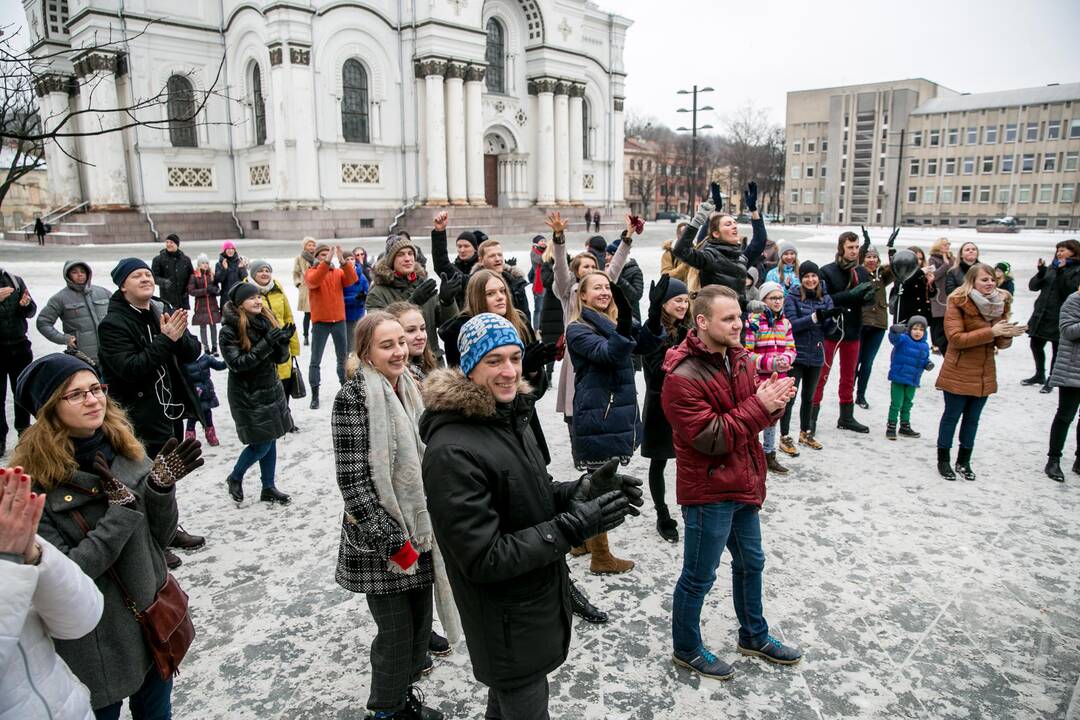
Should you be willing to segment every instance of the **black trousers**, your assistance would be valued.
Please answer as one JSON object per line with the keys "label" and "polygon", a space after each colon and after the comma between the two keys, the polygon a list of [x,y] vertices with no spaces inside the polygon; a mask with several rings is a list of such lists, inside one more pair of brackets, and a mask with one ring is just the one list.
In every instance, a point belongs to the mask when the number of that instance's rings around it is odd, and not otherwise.
{"label": "black trousers", "polygon": [[932,344],[940,350],[942,357],[946,352],[948,344],[948,340],[944,328],[944,317],[932,317],[930,320],[930,331]]}
{"label": "black trousers", "polygon": [[407,689],[420,678],[422,668],[426,662],[432,625],[433,595],[431,586],[411,591],[386,595],[366,594],[367,603],[377,626],[377,633],[371,644],[370,661],[372,672],[371,686],[367,707],[371,711],[397,711],[404,707]]}
{"label": "black trousers", "polygon": [[[1080,408],[1080,387],[1063,387],[1058,387],[1058,407],[1051,425],[1048,456],[1051,459],[1061,459],[1070,427],[1077,419]],[[1075,452],[1080,459],[1080,422],[1077,422],[1077,444]]]}
{"label": "black trousers", "polygon": [[668,459],[664,457],[654,457],[650,459],[649,472],[649,485],[650,493],[657,515],[658,520],[670,520],[670,511],[665,501],[666,489],[666,483],[665,472]]}
{"label": "black trousers", "polygon": [[[795,364],[788,373],[794,380],[796,389],[802,384],[802,390],[800,398],[800,430],[807,431],[811,429],[811,418],[813,397],[822,371],[822,367],[812,367]],[[784,414],[781,420],[781,436],[789,436],[790,423],[795,401],[794,396],[786,406]]]}
{"label": "black trousers", "polygon": [[[1058,348],[1058,342],[1039,337],[1033,336],[1030,339],[1030,346],[1033,358],[1035,362],[1035,375],[1039,377],[1049,377],[1050,372],[1052,372]],[[1049,371],[1046,371],[1046,362],[1045,347],[1046,343],[1050,343],[1052,353]]]}
{"label": "black trousers", "polygon": [[[20,344],[0,346],[0,438],[6,438],[9,428],[6,415],[6,403],[7,389],[9,379],[13,398],[17,379],[22,370],[33,361],[33,355],[29,341],[25,340]],[[20,433],[30,426],[30,415],[29,411],[13,401],[14,409],[14,428]]]}
{"label": "black trousers", "polygon": [[548,706],[549,696],[549,687],[547,677],[542,676],[521,687],[508,690],[500,690],[489,688],[487,708],[485,714],[485,720],[549,720]]}

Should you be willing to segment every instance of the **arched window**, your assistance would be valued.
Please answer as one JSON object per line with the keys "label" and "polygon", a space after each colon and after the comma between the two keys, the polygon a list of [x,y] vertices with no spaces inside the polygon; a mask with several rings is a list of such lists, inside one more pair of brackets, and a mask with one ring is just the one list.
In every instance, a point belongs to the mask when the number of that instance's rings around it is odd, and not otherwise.
{"label": "arched window", "polygon": [[341,104],[343,136],[346,142],[370,143],[369,124],[368,93],[368,83],[367,74],[361,63],[354,59],[348,59],[343,65],[343,94]]}
{"label": "arched window", "polygon": [[187,78],[180,75],[172,75],[167,82],[167,106],[170,140],[173,147],[197,147],[197,137],[195,123],[196,106],[192,84]]}
{"label": "arched window", "polygon": [[504,28],[498,20],[490,18],[486,26],[487,37],[486,48],[486,60],[487,64],[486,77],[486,86],[490,92],[506,93],[505,63],[506,51],[505,43],[506,33]]}
{"label": "arched window", "polygon": [[590,144],[589,129],[590,125],[589,108],[589,104],[587,100],[583,98],[582,105],[582,137],[583,159],[590,159]]}
{"label": "arched window", "polygon": [[253,62],[251,72],[251,101],[253,113],[255,136],[255,145],[265,144],[267,136],[266,127],[266,117],[265,100],[262,88],[261,73],[259,66]]}

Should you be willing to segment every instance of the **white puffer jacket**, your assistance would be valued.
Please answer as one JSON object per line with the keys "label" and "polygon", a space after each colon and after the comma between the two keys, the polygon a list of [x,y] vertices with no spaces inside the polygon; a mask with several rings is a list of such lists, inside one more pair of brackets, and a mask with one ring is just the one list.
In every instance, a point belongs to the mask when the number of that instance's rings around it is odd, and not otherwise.
{"label": "white puffer jacket", "polygon": [[37,537],[43,552],[38,566],[23,565],[0,559],[0,720],[93,720],[89,692],[55,652],[52,638],[75,639],[86,635],[95,628],[102,614],[103,598],[93,581],[69,558],[46,541]]}

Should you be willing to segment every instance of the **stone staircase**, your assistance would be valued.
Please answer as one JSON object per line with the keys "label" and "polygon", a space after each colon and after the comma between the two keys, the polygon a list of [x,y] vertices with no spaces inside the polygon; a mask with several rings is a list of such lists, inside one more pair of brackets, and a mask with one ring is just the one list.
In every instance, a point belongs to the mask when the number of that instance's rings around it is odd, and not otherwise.
{"label": "stone staircase", "polygon": [[[73,213],[54,225],[46,240],[47,244],[71,245],[136,243],[154,242],[155,238],[145,215],[137,210],[96,211]],[[236,225],[228,213],[212,212],[193,212],[189,213],[163,213],[151,215],[161,240],[170,233],[175,233],[185,240],[227,239],[238,237]],[[36,243],[35,235],[31,232],[20,233],[19,239]]]}

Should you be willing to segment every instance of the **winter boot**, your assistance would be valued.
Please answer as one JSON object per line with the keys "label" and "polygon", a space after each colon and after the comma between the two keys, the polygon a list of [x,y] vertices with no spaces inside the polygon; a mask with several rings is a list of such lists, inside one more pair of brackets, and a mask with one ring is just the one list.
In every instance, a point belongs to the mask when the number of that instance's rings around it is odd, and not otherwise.
{"label": "winter boot", "polygon": [[184,440],[196,440],[196,434],[194,430],[186,430],[184,436]]}
{"label": "winter boot", "polygon": [[972,453],[972,448],[966,448],[960,447],[958,451],[955,467],[956,474],[965,480],[972,481],[976,480],[976,476],[970,465],[970,461]]}
{"label": "winter boot", "polygon": [[1072,472],[1076,474],[1080,474],[1080,456],[1077,456],[1072,467]]}
{"label": "winter boot", "polygon": [[1049,478],[1058,482],[1064,482],[1065,477],[1060,467],[1059,460],[1055,458],[1050,458],[1045,467],[1044,472]]}
{"label": "winter boot", "polygon": [[868,433],[870,428],[860,423],[853,416],[854,404],[840,404],[840,417],[837,423],[837,428],[853,431],[859,433]]}
{"label": "winter boot", "polygon": [[589,623],[598,624],[606,623],[608,620],[608,614],[600,610],[593,605],[572,579],[569,581],[569,591],[571,602],[572,612],[580,617]]}
{"label": "winter boot", "polygon": [[913,430],[909,422],[900,422],[899,435],[908,438],[920,438],[921,434],[918,432]]}
{"label": "winter boot", "polygon": [[1052,392],[1052,388],[1048,383],[1043,385],[1040,389],[1040,394],[1048,394]]}
{"label": "winter boot", "polygon": [[432,629],[429,641],[429,652],[434,655],[441,656],[446,656],[452,653],[448,639],[440,635]]}
{"label": "winter boot", "polygon": [[570,553],[571,557],[578,557],[589,554],[590,550],[587,543],[581,546],[575,546],[571,548]]}
{"label": "winter boot", "polygon": [[766,453],[767,468],[769,472],[780,474],[786,474],[790,471],[776,460],[776,452]]}
{"label": "winter boot", "polygon": [[610,552],[607,532],[598,535],[586,541],[586,545],[592,553],[590,567],[590,571],[595,574],[619,574],[627,572],[633,569],[636,564],[632,561],[619,559]]}
{"label": "winter boot", "polygon": [[897,427],[895,422],[887,422],[886,430],[885,434],[887,439],[893,441],[897,440]]}
{"label": "winter boot", "polygon": [[274,486],[263,488],[260,498],[260,501],[272,503],[277,503],[283,505],[288,505],[291,501],[291,496],[280,491]]}
{"label": "winter boot", "polygon": [[957,479],[950,462],[950,449],[946,448],[937,448],[938,462],[938,472],[943,478],[949,481],[954,481]]}
{"label": "winter boot", "polygon": [[169,569],[174,569],[178,567],[182,564],[182,560],[176,555],[166,548],[163,553],[166,564]]}
{"label": "winter boot", "polygon": [[216,432],[215,426],[210,426],[205,429],[205,436],[208,444],[215,447],[220,445]]}
{"label": "winter boot", "polygon": [[855,404],[862,409],[866,410],[870,409],[870,407],[864,396],[860,394],[856,397]]}
{"label": "winter boot", "polygon": [[229,494],[233,501],[237,503],[243,502],[244,496],[242,485],[242,479],[237,479],[230,475],[226,479],[227,486]]}
{"label": "winter boot", "polygon": [[319,409],[320,406],[319,401],[319,386],[313,384],[310,388],[311,397],[309,405],[310,409]]}
{"label": "winter boot", "polygon": [[1041,372],[1037,372],[1032,376],[1021,381],[1021,384],[1025,386],[1044,385],[1046,381],[1045,375]]}
{"label": "winter boot", "polygon": [[169,547],[187,550],[193,550],[201,548],[205,545],[205,537],[191,534],[186,532],[182,526],[178,525],[173,537],[169,545]]}
{"label": "winter boot", "polygon": [[376,712],[368,717],[383,719],[406,720],[444,720],[445,716],[442,712],[424,705],[424,694],[414,686],[409,686],[404,707],[396,712]]}
{"label": "winter boot", "polygon": [[787,435],[780,437],[779,445],[779,449],[792,457],[798,457],[800,453],[799,452],[792,437]]}
{"label": "winter boot", "polygon": [[815,439],[813,431],[807,431],[805,430],[800,432],[799,444],[806,445],[816,450],[822,449],[823,445]]}

